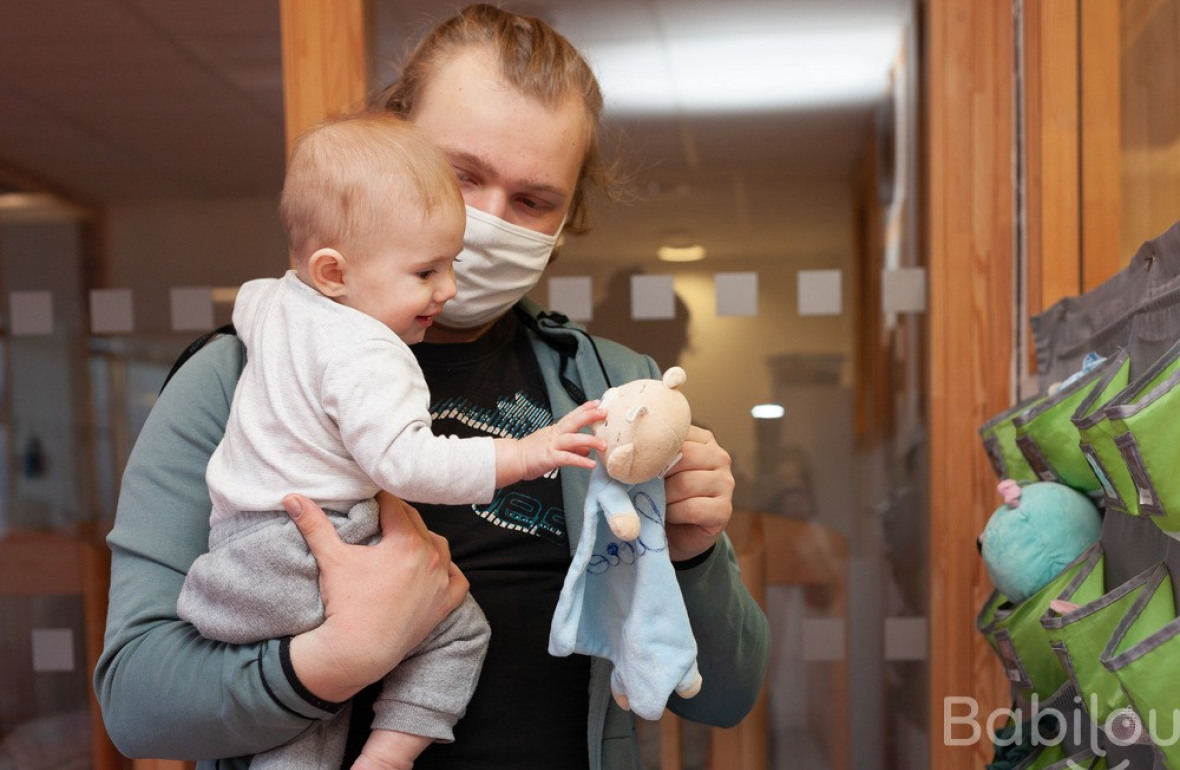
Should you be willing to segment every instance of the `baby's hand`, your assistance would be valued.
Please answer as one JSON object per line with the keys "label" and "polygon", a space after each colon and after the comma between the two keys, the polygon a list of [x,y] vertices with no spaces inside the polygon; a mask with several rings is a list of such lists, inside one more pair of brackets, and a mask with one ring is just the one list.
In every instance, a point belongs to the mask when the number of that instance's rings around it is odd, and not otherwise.
{"label": "baby's hand", "polygon": [[594,435],[579,431],[607,417],[606,411],[599,408],[597,401],[588,401],[555,423],[518,440],[498,439],[496,443],[497,488],[522,480],[535,479],[556,468],[566,466],[593,468],[596,462],[588,456],[591,450],[605,451],[605,443]]}

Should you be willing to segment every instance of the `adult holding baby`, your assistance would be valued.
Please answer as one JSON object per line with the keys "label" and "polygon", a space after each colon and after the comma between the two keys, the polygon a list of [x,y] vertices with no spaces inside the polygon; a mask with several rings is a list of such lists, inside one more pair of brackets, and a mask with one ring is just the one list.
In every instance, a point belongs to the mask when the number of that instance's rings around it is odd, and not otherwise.
{"label": "adult holding baby", "polygon": [[[549,624],[576,537],[588,474],[568,471],[503,489],[490,506],[412,506],[390,497],[381,498],[382,542],[369,547],[343,545],[320,509],[298,495],[288,505],[319,564],[327,621],[296,637],[237,646],[209,642],[175,615],[176,598],[189,565],[207,549],[209,498],[202,474],[221,435],[244,354],[236,338],[216,338],[182,368],[160,397],[129,462],[111,545],[114,556],[107,644],[95,679],[109,730],[120,749],[137,756],[243,757],[283,744],[385,675],[461,601],[469,585],[492,626],[492,639],[479,685],[451,744],[427,748],[414,767],[636,768],[638,756],[633,719],[610,700],[608,664],[579,657],[553,658],[546,653]],[[407,118],[443,151],[456,173],[468,212],[464,248],[455,269],[458,291],[414,350],[432,393],[435,430],[467,437],[497,430],[520,436],[571,411],[584,397],[597,398],[608,384],[659,375],[654,362],[605,340],[596,340],[520,299],[539,281],[559,234],[584,231],[588,190],[610,182],[597,146],[601,96],[591,70],[570,43],[539,20],[482,5],[469,7],[432,30],[405,63],[400,79],[381,96],[381,106]],[[708,685],[691,701],[673,697],[668,707],[689,719],[722,726],[739,722],[758,697],[768,654],[767,621],[741,583],[731,545],[723,532],[731,514],[733,481],[727,454],[706,431],[694,428],[666,483],[669,546],[699,648],[698,663]],[[246,767],[247,759],[221,760],[201,767]],[[353,708],[359,736],[367,733],[363,708]]]}

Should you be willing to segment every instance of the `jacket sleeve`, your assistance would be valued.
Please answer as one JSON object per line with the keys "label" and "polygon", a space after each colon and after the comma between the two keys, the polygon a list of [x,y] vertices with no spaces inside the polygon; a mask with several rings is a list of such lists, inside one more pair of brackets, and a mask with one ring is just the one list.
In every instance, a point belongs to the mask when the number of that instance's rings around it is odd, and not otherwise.
{"label": "jacket sleeve", "polygon": [[280,640],[237,646],[205,640],[193,627],[177,618],[176,602],[187,571],[196,557],[208,549],[210,501],[204,478],[206,464],[223,433],[234,388],[245,358],[243,348],[234,337],[221,337],[209,343],[177,372],[157,401],[134,447],[124,474],[114,526],[107,540],[112,553],[112,576],[104,648],[95,672],[95,688],[107,729],[116,746],[127,756],[190,759],[247,755],[287,742],[315,719],[333,714],[334,704],[316,704],[284,665],[285,652]]}
{"label": "jacket sleeve", "polygon": [[741,580],[735,553],[727,536],[723,535],[707,558],[699,565],[676,571],[698,648],[698,665],[704,684],[699,694],[687,700],[673,694],[668,705],[673,712],[690,720],[720,727],[732,727],[742,720],[755,704],[761,692],[769,658],[770,633],[768,620]]}

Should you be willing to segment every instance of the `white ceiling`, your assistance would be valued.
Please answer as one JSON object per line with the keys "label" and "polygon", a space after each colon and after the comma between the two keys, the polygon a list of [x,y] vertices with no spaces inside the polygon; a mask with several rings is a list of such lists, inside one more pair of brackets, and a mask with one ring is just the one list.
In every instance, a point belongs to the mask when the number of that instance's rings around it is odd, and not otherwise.
{"label": "white ceiling", "polygon": [[[284,152],[278,3],[273,0],[6,0],[0,3],[0,170],[93,203],[273,194],[281,187]],[[672,113],[631,109],[614,115],[642,161],[643,190],[669,205],[666,212],[612,225],[613,238],[600,237],[599,247],[644,250],[667,229],[692,229],[693,237],[719,244],[763,217],[814,219],[804,189],[848,181],[885,89],[887,60],[883,62],[880,95],[827,106],[743,108],[740,112],[696,111],[692,98],[703,77],[672,84],[675,91],[650,103],[672,107]],[[596,0],[529,0],[519,8],[550,20],[613,76],[623,49],[642,52],[632,70],[638,76],[675,59],[680,40],[728,41],[765,51],[827,40],[832,32],[895,29],[899,40],[912,0]],[[405,47],[404,39],[451,10],[428,0],[376,0],[381,83],[393,75],[392,62]],[[758,71],[787,66],[769,59],[729,78],[735,91]],[[816,74],[838,67],[845,55],[836,43],[823,42],[838,58],[815,65]],[[706,71],[724,72],[734,53],[706,64]],[[749,205],[766,199],[792,203],[763,211]],[[784,234],[780,230],[765,235],[767,249]],[[609,106],[612,102],[609,79],[604,77]]]}

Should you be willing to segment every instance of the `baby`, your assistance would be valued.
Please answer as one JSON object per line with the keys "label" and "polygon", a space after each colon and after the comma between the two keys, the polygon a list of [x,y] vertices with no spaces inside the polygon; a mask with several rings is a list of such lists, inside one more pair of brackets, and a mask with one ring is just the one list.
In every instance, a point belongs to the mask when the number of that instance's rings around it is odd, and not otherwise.
{"label": "baby", "polygon": [[[446,158],[410,125],[390,115],[369,113],[328,121],[302,135],[291,153],[280,208],[295,266],[282,277],[250,281],[240,288],[232,319],[249,356],[234,396],[225,435],[209,462],[206,477],[212,501],[210,550],[192,565],[178,603],[179,614],[208,638],[235,644],[297,635],[324,622],[316,566],[298,530],[283,511],[282,498],[293,491],[307,494],[329,512],[343,540],[371,544],[379,533],[374,495],[381,489],[411,500],[447,504],[490,502],[496,488],[552,472],[560,466],[594,467],[589,451],[603,448],[601,441],[580,430],[603,416],[593,401],[523,439],[439,437],[431,432],[428,389],[409,345],[418,343],[455,290],[452,265],[462,247],[466,215],[454,173]],[[407,769],[431,741],[449,741],[475,687],[490,630],[471,596],[383,680],[373,730],[354,769]],[[255,757],[252,767],[294,768],[338,765],[343,754],[348,718],[342,711],[285,745]]]}

